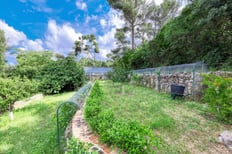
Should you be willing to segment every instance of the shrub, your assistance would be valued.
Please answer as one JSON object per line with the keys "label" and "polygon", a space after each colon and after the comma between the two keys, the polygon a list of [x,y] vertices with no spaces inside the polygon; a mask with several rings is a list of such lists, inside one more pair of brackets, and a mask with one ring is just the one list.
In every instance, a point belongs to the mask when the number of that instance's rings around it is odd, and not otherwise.
{"label": "shrub", "polygon": [[94,151],[96,152],[90,152],[90,147],[92,146],[91,144],[87,144],[80,141],[74,138],[70,138],[72,139],[68,140],[67,149],[65,153],[68,154],[98,154],[98,152]]}
{"label": "shrub", "polygon": [[112,111],[110,110],[104,109],[101,105],[101,101],[103,101],[104,95],[101,88],[100,87],[98,82],[96,82],[88,99],[86,103],[84,112],[86,121],[87,121],[91,128],[99,134],[102,141],[110,145],[114,145],[122,149],[122,150],[126,150],[128,154],[132,154],[149,153],[151,148],[154,143],[155,139],[153,134],[151,130],[150,129],[145,127],[134,121],[127,121],[116,119]]}
{"label": "shrub", "polygon": [[14,102],[21,99],[28,97],[38,92],[38,82],[34,80],[32,80],[32,81],[25,78],[24,79],[16,78],[9,79],[7,78],[0,78],[0,112],[5,111],[9,108],[9,105],[13,105]]}
{"label": "shrub", "polygon": [[67,57],[67,58],[58,59],[57,61],[53,61],[49,63],[45,66],[44,67],[41,72],[39,78],[41,81],[40,89],[43,93],[48,94],[53,94],[62,92],[67,91],[71,91],[76,89],[82,85],[84,85],[83,84],[85,80],[85,76],[83,67],[77,64],[75,60],[71,57]]}
{"label": "shrub", "polygon": [[204,99],[204,100],[208,105],[210,109],[210,113],[211,112],[216,115],[217,118],[224,121],[231,123],[232,123],[232,101],[231,103],[232,97],[232,78],[224,78],[219,76],[211,75],[204,75],[204,79],[203,83],[208,87],[205,92]]}
{"label": "shrub", "polygon": [[138,75],[139,74],[133,74],[132,77],[132,83],[133,81],[136,85],[140,85],[142,81],[143,77]]}

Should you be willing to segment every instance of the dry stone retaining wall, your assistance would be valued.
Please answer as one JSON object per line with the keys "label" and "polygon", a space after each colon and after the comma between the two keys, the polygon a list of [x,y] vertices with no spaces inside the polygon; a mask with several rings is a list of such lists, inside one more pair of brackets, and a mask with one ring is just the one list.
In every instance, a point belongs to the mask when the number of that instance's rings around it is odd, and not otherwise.
{"label": "dry stone retaining wall", "polygon": [[[202,85],[202,81],[203,79],[201,73],[195,72],[196,73],[190,72],[178,72],[180,73],[170,74],[160,74],[162,75],[154,74],[143,74],[145,75],[140,74],[141,81],[137,84],[141,85],[158,90],[163,91],[161,92],[166,92],[170,93],[171,86],[172,84],[176,84],[185,86],[185,89],[184,94],[189,96],[192,98],[196,99],[200,99],[203,94],[204,90],[204,86]],[[213,74],[218,76],[227,77],[232,77],[232,72],[218,71],[214,72],[208,72],[208,74]]]}

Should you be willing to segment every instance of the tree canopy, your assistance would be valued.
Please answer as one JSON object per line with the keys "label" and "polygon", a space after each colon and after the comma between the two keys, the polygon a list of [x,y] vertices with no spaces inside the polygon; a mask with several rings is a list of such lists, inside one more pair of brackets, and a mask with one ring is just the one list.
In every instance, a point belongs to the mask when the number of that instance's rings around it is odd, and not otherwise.
{"label": "tree canopy", "polygon": [[4,34],[4,33],[1,29],[0,32],[0,70],[2,73],[3,66],[5,63],[4,53],[6,49],[7,45],[6,47],[6,40]]}
{"label": "tree canopy", "polygon": [[232,1],[228,0],[195,0],[185,8],[180,15],[172,20],[166,24],[152,40],[140,46],[135,53],[132,53],[129,57],[132,69],[133,68],[154,67],[164,65],[172,65],[186,63],[190,63],[198,61],[204,61],[209,67],[214,68],[231,68],[232,66],[232,19]]}
{"label": "tree canopy", "polygon": [[36,78],[39,73],[45,65],[51,61],[52,61],[52,52],[46,51],[19,51],[19,52],[16,58],[18,63],[15,68],[14,70],[14,74],[17,76],[24,77],[28,77],[26,78],[32,79]]}
{"label": "tree canopy", "polygon": [[[143,43],[152,39],[156,35],[158,31],[166,22],[175,17],[178,11],[178,3],[174,0],[166,0],[160,5],[156,5],[154,1],[142,0],[108,0],[111,7],[122,12],[124,18],[125,24],[123,28],[117,29],[115,36],[117,48],[113,49],[109,55],[109,57],[115,60],[120,57],[121,57],[124,52],[129,51],[135,51],[136,45],[142,42]],[[130,39],[128,39],[128,33],[130,33]],[[131,50],[130,49],[129,45],[131,45]]]}

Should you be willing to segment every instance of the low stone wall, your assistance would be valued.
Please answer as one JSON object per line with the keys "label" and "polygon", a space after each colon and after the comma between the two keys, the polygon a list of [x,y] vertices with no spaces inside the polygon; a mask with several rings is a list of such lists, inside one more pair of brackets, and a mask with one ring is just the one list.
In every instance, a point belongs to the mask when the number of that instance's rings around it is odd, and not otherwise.
{"label": "low stone wall", "polygon": [[87,78],[92,81],[99,80],[105,80],[109,79],[107,75],[86,75]]}
{"label": "low stone wall", "polygon": [[[141,80],[137,83],[137,84],[151,88],[153,88],[159,91],[166,92],[170,93],[171,87],[172,84],[176,84],[185,86],[185,89],[184,94],[188,96],[191,96],[189,97],[195,99],[199,99],[202,97],[204,90],[204,86],[202,85],[202,81],[203,79],[201,73],[195,72],[197,73],[185,72],[178,72],[180,73],[170,74],[163,74],[159,75],[155,74],[139,75]],[[218,71],[214,72],[208,72],[208,74],[213,74],[218,76],[227,77],[232,77],[232,72]]]}
{"label": "low stone wall", "polygon": [[26,100],[22,101],[16,101],[13,106],[13,109],[20,109],[31,104],[32,102],[37,101],[38,101],[44,98],[43,94],[37,94],[33,96]]}
{"label": "low stone wall", "polygon": [[157,74],[142,75],[140,76],[141,80],[139,83],[141,85],[151,88],[153,88],[159,91],[166,92],[170,92],[171,86],[172,84],[176,84],[185,86],[185,89],[184,94],[187,95],[197,95],[193,93],[201,86],[201,83],[202,79],[200,74],[199,73],[195,73],[195,75],[192,73],[183,72],[181,73],[171,74],[167,74],[155,75]]}

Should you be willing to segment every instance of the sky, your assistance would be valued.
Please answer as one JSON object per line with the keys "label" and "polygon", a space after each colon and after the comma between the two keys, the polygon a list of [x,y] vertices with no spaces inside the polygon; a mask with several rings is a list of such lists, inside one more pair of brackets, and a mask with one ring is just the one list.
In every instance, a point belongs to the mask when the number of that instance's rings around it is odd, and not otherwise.
{"label": "sky", "polygon": [[[111,8],[106,0],[1,0],[0,3],[1,8],[0,15],[0,29],[4,31],[7,41],[7,45],[10,49],[17,48],[24,50],[36,50],[34,51],[49,50],[61,54],[66,55],[73,51],[74,41],[78,39],[81,35],[93,34],[96,36],[100,51],[98,58],[100,60],[104,60],[109,52],[116,47],[114,36],[116,29],[122,27],[124,23],[122,19],[122,14]],[[8,52],[6,54],[8,61],[14,63],[16,57]],[[156,0],[156,4],[160,4],[163,0]]]}

